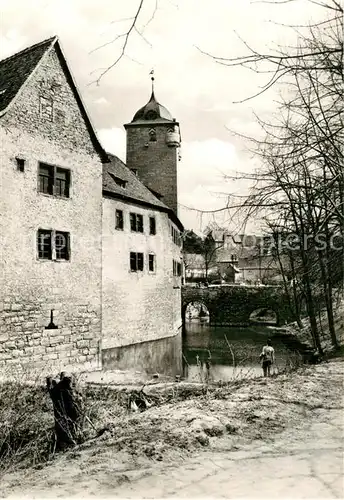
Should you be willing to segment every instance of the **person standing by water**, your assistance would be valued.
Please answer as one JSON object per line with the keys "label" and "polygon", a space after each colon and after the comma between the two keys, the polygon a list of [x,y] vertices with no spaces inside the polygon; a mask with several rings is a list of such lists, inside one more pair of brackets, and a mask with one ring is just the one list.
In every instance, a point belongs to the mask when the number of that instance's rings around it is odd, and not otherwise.
{"label": "person standing by water", "polygon": [[211,379],[211,354],[209,350],[208,351],[208,357],[205,361],[206,373],[206,381],[208,384]]}
{"label": "person standing by water", "polygon": [[262,363],[262,365],[264,377],[271,376],[271,367],[275,360],[274,348],[272,346],[271,341],[272,340],[268,339],[267,344],[263,347],[262,352],[260,355],[260,359]]}

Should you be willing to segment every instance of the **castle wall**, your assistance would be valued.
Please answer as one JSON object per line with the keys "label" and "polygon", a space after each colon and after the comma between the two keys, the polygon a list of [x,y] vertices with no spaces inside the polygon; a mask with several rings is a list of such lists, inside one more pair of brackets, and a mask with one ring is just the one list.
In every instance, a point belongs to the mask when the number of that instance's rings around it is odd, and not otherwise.
{"label": "castle wall", "polygon": [[[181,248],[173,242],[171,235],[171,223],[166,213],[117,200],[104,197],[103,206],[103,289],[102,312],[103,336],[102,344],[104,367],[144,369],[149,372],[159,371],[163,365],[166,370],[171,368],[173,357],[178,364],[181,360],[181,276],[173,276],[173,260],[181,263]],[[143,216],[144,233],[131,232],[129,217],[130,211]],[[144,257],[143,271],[130,271],[130,252],[142,253]],[[123,231],[115,228],[116,210],[122,210],[124,219]],[[149,217],[156,217],[156,235],[149,234]],[[148,254],[155,255],[155,270],[150,272],[148,262]],[[169,366],[162,364],[162,359],[169,359]]]}
{"label": "castle wall", "polygon": [[[32,75],[7,113],[1,119],[0,217],[1,241],[0,326],[0,366],[32,365],[45,367],[55,365],[61,369],[78,366],[99,366],[100,358],[101,314],[101,236],[102,186],[102,167],[100,159],[96,153],[83,118],[54,49],[45,56],[36,72]],[[38,191],[38,162],[43,162],[71,170],[70,197],[61,199]],[[39,260],[37,248],[37,232],[39,228],[68,232],[70,236],[70,261]],[[40,111],[40,96],[53,100],[53,120]],[[17,170],[17,157],[25,160],[23,172]],[[50,321],[52,309],[56,329],[46,329]]]}

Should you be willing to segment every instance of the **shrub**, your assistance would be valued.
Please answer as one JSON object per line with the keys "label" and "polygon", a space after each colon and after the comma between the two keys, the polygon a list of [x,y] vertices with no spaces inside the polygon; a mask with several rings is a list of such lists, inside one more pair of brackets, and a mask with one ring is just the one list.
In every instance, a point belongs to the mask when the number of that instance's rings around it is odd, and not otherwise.
{"label": "shrub", "polygon": [[52,407],[47,397],[44,387],[36,385],[30,385],[20,384],[16,382],[5,382],[0,385],[0,474],[16,463],[22,463],[23,466],[30,465],[34,465],[46,459],[49,455],[49,444],[52,438],[54,422]]}

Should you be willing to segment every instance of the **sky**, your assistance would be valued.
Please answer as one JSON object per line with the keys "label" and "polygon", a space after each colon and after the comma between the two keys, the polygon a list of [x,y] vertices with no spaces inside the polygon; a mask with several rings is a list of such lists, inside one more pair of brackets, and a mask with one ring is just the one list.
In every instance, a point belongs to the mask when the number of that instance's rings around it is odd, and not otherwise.
{"label": "sky", "polygon": [[[210,221],[235,231],[243,232],[242,220],[225,211],[204,213],[225,208],[228,198],[236,202],[250,190],[247,181],[227,179],[241,172],[246,173],[263,167],[249,150],[249,143],[232,132],[255,137],[260,133],[254,114],[269,120],[277,113],[278,89],[273,89],[257,98],[240,102],[256,93],[267,77],[239,67],[235,68],[218,64],[206,53],[225,58],[233,58],[247,53],[244,42],[258,50],[265,51],[277,45],[294,45],[297,37],[296,32],[280,24],[304,24],[320,16],[317,7],[306,0],[299,0],[275,5],[271,2],[241,0],[145,0],[137,25],[141,34],[134,31],[129,39],[125,56],[97,82],[100,75],[115,62],[121,52],[124,40],[120,35],[126,32],[137,9],[140,0],[7,0],[0,0],[0,58],[6,57],[28,46],[54,35],[58,36],[98,136],[105,149],[125,160],[125,131],[122,125],[131,121],[136,111],[149,100],[151,90],[150,71],[155,70],[155,96],[179,122],[182,136],[181,160],[178,164],[179,216],[185,227],[202,233]],[[257,231],[257,221],[250,221],[245,231]]]}

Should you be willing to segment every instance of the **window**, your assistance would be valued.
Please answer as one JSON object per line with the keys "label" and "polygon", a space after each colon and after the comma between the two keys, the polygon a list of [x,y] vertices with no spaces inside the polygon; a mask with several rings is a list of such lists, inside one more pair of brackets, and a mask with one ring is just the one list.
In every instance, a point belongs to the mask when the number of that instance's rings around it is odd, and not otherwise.
{"label": "window", "polygon": [[150,230],[150,235],[155,235],[156,233],[156,221],[155,217],[151,217],[149,218]]}
{"label": "window", "polygon": [[37,238],[38,254],[39,259],[44,259],[51,260],[52,258],[52,232],[47,230],[43,230],[39,229],[37,234]]}
{"label": "window", "polygon": [[25,166],[25,160],[21,158],[18,158],[17,156],[16,160],[17,166],[17,170],[21,172],[24,172]]}
{"label": "window", "polygon": [[156,142],[157,140],[156,134],[156,130],[154,128],[150,128],[152,129],[149,129],[149,140],[152,142]]}
{"label": "window", "polygon": [[56,232],[54,236],[55,236],[54,241],[55,244],[56,260],[69,260],[69,233],[65,232]]}
{"label": "window", "polygon": [[53,99],[41,96],[40,95],[39,102],[39,107],[40,117],[45,118],[50,121],[53,121]]}
{"label": "window", "polygon": [[127,183],[127,181],[120,178],[114,175],[113,173],[109,172],[109,174],[113,180],[114,180],[117,185],[123,188],[125,188]]}
{"label": "window", "polygon": [[69,233],[65,232],[49,230],[39,229],[37,233],[37,242],[38,258],[44,260],[70,260],[70,237]]}
{"label": "window", "polygon": [[70,174],[69,170],[64,169],[60,168],[56,168],[55,183],[55,195],[57,196],[69,198],[69,188],[70,182],[69,180]]}
{"label": "window", "polygon": [[53,195],[60,197],[69,198],[70,194],[70,170],[57,167],[43,163],[39,163],[39,187],[38,185],[39,192],[46,194]]}
{"label": "window", "polygon": [[116,221],[115,228],[118,230],[123,230],[124,227],[123,212],[122,210],[116,210]]}
{"label": "window", "polygon": [[179,262],[177,262],[177,276],[181,276],[182,272],[182,264]]}
{"label": "window", "polygon": [[52,166],[39,163],[39,191],[45,194],[48,194],[53,195],[54,175],[54,169]]}
{"label": "window", "polygon": [[143,253],[130,252],[130,269],[132,272],[143,271],[144,266],[144,262]]}
{"label": "window", "polygon": [[173,276],[181,276],[182,272],[182,266],[180,262],[173,260]]}
{"label": "window", "polygon": [[131,213],[130,214],[130,223],[131,231],[135,232],[139,232],[143,233],[143,217],[141,214]]}
{"label": "window", "polygon": [[149,254],[149,271],[151,272],[155,272],[156,268],[155,261],[155,255],[153,254]]}
{"label": "window", "polygon": [[146,113],[145,118],[147,120],[155,120],[158,116],[157,112],[153,110],[150,110]]}
{"label": "window", "polygon": [[137,231],[143,233],[143,216],[139,214],[137,216]]}
{"label": "window", "polygon": [[181,244],[181,239],[179,231],[177,230],[171,225],[170,227],[171,229],[171,236],[173,241],[175,245],[180,246]]}
{"label": "window", "polygon": [[231,256],[231,260],[233,261],[237,261],[237,255],[236,254],[232,254]]}

